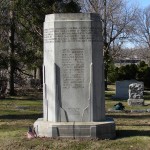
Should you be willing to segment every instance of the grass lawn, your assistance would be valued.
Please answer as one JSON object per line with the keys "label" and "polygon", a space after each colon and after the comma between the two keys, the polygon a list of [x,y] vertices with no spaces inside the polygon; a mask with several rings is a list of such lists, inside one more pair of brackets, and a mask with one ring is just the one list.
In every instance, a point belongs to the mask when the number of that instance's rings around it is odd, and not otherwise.
{"label": "grass lawn", "polygon": [[5,99],[0,99],[0,150],[28,150],[32,149],[37,150],[45,150],[49,149],[60,150],[92,150],[150,150],[150,113],[131,113],[127,112],[113,113],[107,112],[108,108],[112,108],[115,103],[122,102],[125,106],[126,110],[137,109],[150,109],[150,92],[145,93],[145,97],[147,106],[137,107],[131,107],[127,105],[127,100],[112,99],[111,96],[114,95],[114,87],[110,87],[108,92],[107,90],[105,95],[106,103],[106,115],[109,117],[113,117],[115,121],[116,125],[116,131],[117,137],[113,140],[101,140],[69,139],[61,139],[41,138],[37,138],[30,140],[26,138],[26,134],[28,130],[28,126],[33,124],[36,119],[42,116],[42,98],[30,97],[9,97]]}

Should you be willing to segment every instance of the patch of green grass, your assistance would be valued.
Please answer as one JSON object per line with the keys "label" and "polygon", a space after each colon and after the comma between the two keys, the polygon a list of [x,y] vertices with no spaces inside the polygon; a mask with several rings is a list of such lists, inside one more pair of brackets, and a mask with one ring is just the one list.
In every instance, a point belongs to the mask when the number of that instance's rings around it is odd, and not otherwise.
{"label": "patch of green grass", "polygon": [[[28,127],[34,123],[36,119],[42,117],[42,109],[43,107],[42,100],[35,99],[28,99],[28,97],[12,97],[0,101],[1,105],[0,106],[0,150],[27,150],[31,149],[36,150],[68,150],[150,150],[150,113],[131,113],[127,112],[113,113],[107,112],[105,116],[114,118],[116,125],[116,139],[112,140],[101,140],[79,139],[64,139],[40,138],[30,139],[32,140],[27,139],[26,134],[28,130]],[[112,108],[114,104],[118,103],[119,101],[122,102],[126,109],[130,110],[131,109],[145,109],[150,107],[148,106],[142,106],[132,107],[127,105],[127,100],[122,100],[122,101],[115,99],[115,100],[110,97],[116,92],[112,91],[106,91],[106,109]],[[147,93],[147,97],[149,97],[149,93]],[[110,89],[114,89],[112,86]],[[147,99],[148,102],[150,99]]]}

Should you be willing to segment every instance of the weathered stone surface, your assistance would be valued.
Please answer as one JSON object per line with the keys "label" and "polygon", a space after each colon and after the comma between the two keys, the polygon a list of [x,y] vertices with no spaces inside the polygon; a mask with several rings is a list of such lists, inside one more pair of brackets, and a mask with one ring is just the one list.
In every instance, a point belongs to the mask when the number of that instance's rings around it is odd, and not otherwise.
{"label": "weathered stone surface", "polygon": [[141,105],[142,107],[144,104],[144,99],[128,99],[128,105],[135,106]]}
{"label": "weathered stone surface", "polygon": [[103,71],[104,67],[103,63],[102,44],[102,32],[101,23],[98,15],[94,14],[52,14],[46,16],[44,26],[44,98],[44,119],[50,121],[56,122],[69,121],[100,121],[105,119],[104,92],[104,78]]}
{"label": "weathered stone surface", "polygon": [[150,109],[147,109],[147,112],[150,112]]}
{"label": "weathered stone surface", "polygon": [[[43,104],[44,116],[42,121],[37,120],[34,125],[39,135],[51,137],[63,136],[67,137],[73,136],[75,131],[76,136],[85,137],[83,136],[95,135],[97,138],[102,131],[103,138],[108,136],[113,132],[114,137],[115,129],[110,126],[106,127],[105,123],[105,112],[104,89],[104,75],[103,52],[102,28],[100,19],[97,14],[75,14],[56,14],[46,15],[44,26],[44,54],[43,77]],[[105,132],[103,131],[105,127],[111,128]],[[113,127],[116,126],[112,120]],[[88,123],[88,129],[85,128]],[[93,125],[93,122],[98,122],[97,123]],[[99,121],[101,125],[99,129]],[[79,122],[79,126],[77,125]]]}
{"label": "weathered stone surface", "polygon": [[143,99],[143,96],[144,86],[142,82],[140,83],[134,83],[129,85],[129,99]]}
{"label": "weathered stone surface", "polygon": [[55,137],[78,138],[89,138],[93,139],[97,138],[104,139],[114,139],[116,135],[115,130],[115,125],[114,121],[109,119],[105,121],[101,122],[56,122],[44,121],[43,118],[39,118],[34,124],[36,134],[40,137],[52,137],[57,138]]}
{"label": "weathered stone surface", "polygon": [[144,105],[144,99],[143,98],[144,86],[142,82],[140,83],[134,83],[129,85],[129,94],[128,105],[133,105],[131,106],[138,105]]}

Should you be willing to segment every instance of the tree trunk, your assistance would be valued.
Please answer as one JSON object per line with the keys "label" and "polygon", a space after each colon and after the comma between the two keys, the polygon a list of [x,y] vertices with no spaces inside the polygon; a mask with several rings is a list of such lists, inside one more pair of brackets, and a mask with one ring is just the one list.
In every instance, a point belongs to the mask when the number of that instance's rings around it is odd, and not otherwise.
{"label": "tree trunk", "polygon": [[104,72],[105,78],[105,90],[107,90],[107,82],[108,68],[108,50],[107,35],[107,26],[106,28],[107,24],[107,21],[106,23],[107,18],[106,13],[106,4],[107,6],[106,1],[107,0],[103,0],[104,8],[104,20],[103,27],[104,25],[103,30],[104,45],[103,49],[104,55],[104,62],[105,68]]}
{"label": "tree trunk", "polygon": [[8,78],[9,83],[8,81],[9,87],[9,94],[13,96],[14,94],[15,96],[14,83],[14,75],[15,71],[14,52],[15,47],[14,44],[15,36],[14,38],[15,30],[14,15],[14,14],[13,10],[10,10],[10,25],[9,40],[9,63],[8,67],[9,77],[8,76],[9,80]]}
{"label": "tree trunk", "polygon": [[9,93],[11,96],[15,95],[14,82],[14,67],[13,60],[10,60],[9,73]]}
{"label": "tree trunk", "polygon": [[104,72],[105,78],[105,90],[108,90],[108,86],[107,88],[108,82],[107,84],[108,80],[107,82],[108,75],[109,61],[109,50],[108,43],[104,43],[104,48],[103,46],[104,54],[104,62],[105,68]]}
{"label": "tree trunk", "polygon": [[37,69],[35,67],[33,70],[33,79],[36,79]]}
{"label": "tree trunk", "polygon": [[43,67],[42,66],[38,69],[40,69],[40,82],[42,88],[43,82]]}

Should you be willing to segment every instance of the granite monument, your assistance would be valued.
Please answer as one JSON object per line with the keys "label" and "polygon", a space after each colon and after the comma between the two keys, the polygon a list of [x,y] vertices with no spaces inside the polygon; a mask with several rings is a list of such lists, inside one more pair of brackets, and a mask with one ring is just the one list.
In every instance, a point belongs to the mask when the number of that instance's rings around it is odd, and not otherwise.
{"label": "granite monument", "polygon": [[113,120],[106,118],[105,113],[104,86],[104,75],[103,52],[102,48],[103,46],[102,31],[102,27],[101,23],[100,18],[97,14],[69,13],[70,14],[54,14],[46,15],[44,25],[44,53],[43,76],[43,118],[39,118],[34,124],[35,130],[38,136],[51,137],[71,137],[75,138],[79,137],[92,138],[115,138],[115,124]]}

